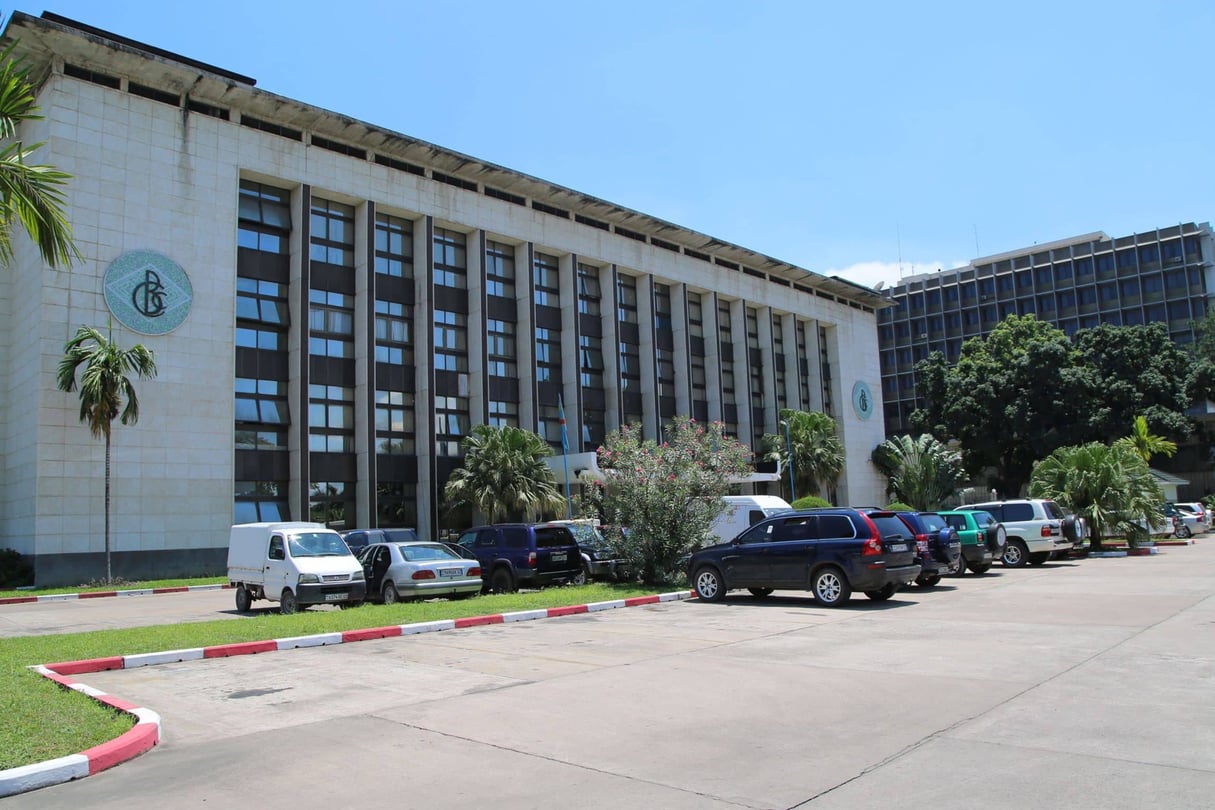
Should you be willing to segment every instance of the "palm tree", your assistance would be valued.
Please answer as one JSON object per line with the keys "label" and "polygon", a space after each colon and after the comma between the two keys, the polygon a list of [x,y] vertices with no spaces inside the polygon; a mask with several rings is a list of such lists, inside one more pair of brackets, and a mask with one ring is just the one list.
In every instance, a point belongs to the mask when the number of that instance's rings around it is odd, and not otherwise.
{"label": "palm tree", "polygon": [[955,494],[964,477],[960,451],[951,450],[930,434],[923,434],[918,437],[902,435],[888,439],[872,451],[872,461],[889,479],[888,493],[893,493],[898,500],[920,511],[938,510],[946,500]]}
{"label": "palm tree", "polygon": [[1150,433],[1147,421],[1144,416],[1140,415],[1135,417],[1130,435],[1119,440],[1119,443],[1124,443],[1133,450],[1146,462],[1150,462],[1152,455],[1157,454],[1172,457],[1178,449],[1175,443],[1163,437]]}
{"label": "palm tree", "polygon": [[1090,530],[1090,550],[1101,551],[1103,537],[1116,534],[1134,538],[1142,536],[1143,529],[1163,522],[1164,495],[1142,457],[1128,441],[1120,440],[1109,446],[1098,442],[1060,448],[1034,466],[1029,489],[1029,497],[1053,499],[1084,518]]}
{"label": "palm tree", "polygon": [[553,452],[549,444],[534,432],[511,426],[476,425],[462,443],[465,454],[464,465],[453,471],[443,491],[449,506],[470,505],[486,515],[491,523],[521,512],[529,521],[546,513],[564,510],[566,501],[557,489],[555,475],[543,460]]}
{"label": "palm tree", "polygon": [[843,471],[845,460],[844,448],[838,437],[834,420],[824,413],[783,409],[779,411],[779,419],[788,425],[788,442],[784,434],[766,434],[761,442],[768,460],[779,460],[787,468],[792,465],[797,494],[817,494],[822,486],[833,487]]}
{"label": "palm tree", "polygon": [[0,180],[0,263],[9,264],[12,258],[11,224],[18,220],[38,249],[44,262],[53,268],[68,265],[82,257],[72,240],[71,229],[64,210],[66,203],[63,188],[70,175],[51,166],[29,163],[29,157],[44,144],[25,145],[16,139],[19,122],[43,119],[36,112],[34,89],[29,77],[29,68],[22,60],[13,58],[14,42],[0,53]]}
{"label": "palm tree", "polygon": [[139,420],[139,406],[135,389],[128,374],[133,372],[141,379],[151,379],[157,374],[152,352],[139,343],[124,351],[109,337],[104,336],[93,327],[81,326],[74,337],[67,342],[57,372],[57,385],[60,391],[71,392],[77,388],[76,374],[79,367],[83,366],[79,385],[80,421],[86,423],[94,437],[105,437],[104,501],[105,531],[106,582],[112,581],[110,527],[111,489],[111,431],[113,419],[120,417],[123,425],[135,425]]}

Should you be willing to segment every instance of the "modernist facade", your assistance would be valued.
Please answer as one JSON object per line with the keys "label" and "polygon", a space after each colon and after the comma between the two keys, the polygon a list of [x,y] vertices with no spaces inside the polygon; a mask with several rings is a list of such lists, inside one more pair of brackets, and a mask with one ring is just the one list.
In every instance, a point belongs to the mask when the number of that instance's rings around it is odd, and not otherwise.
{"label": "modernist facade", "polygon": [[27,123],[22,138],[46,143],[38,157],[72,174],[68,212],[85,261],[68,272],[49,272],[24,240],[3,279],[0,543],[34,558],[39,583],[71,581],[98,569],[102,548],[102,447],[77,420],[77,396],[56,390],[54,375],[64,344],[80,324],[107,326],[125,347],[139,341],[154,351],[160,375],[139,385],[142,421],[114,430],[114,545],[118,575],[221,570],[231,522],[314,518],[339,526],[415,526],[427,537],[454,519],[441,508],[442,485],[461,461],[460,442],[474,424],[513,424],[538,431],[560,452],[563,410],[570,453],[594,450],[610,430],[636,422],[653,438],[675,414],[722,421],[741,441],[757,448],[763,433],[777,433],[779,408],[822,409],[835,417],[850,461],[837,489],[840,502],[876,503],[885,489],[868,456],[883,438],[876,321],[881,295],[585,194],[258,89],[254,80],[48,14],[40,18],[15,13],[5,34],[35,66],[44,121]]}
{"label": "modernist facade", "polygon": [[[893,306],[878,311],[885,430],[890,436],[910,430],[910,416],[917,406],[914,367],[932,351],[941,351],[949,362],[956,361],[966,338],[987,335],[1005,316],[1031,314],[1062,329],[1067,335],[1102,324],[1121,325],[1164,323],[1176,343],[1194,341],[1193,322],[1204,317],[1215,289],[1215,241],[1209,224],[1186,223],[1116,238],[1098,232],[977,259],[965,267],[907,278],[886,292]],[[1195,499],[1206,488],[1195,481]]]}

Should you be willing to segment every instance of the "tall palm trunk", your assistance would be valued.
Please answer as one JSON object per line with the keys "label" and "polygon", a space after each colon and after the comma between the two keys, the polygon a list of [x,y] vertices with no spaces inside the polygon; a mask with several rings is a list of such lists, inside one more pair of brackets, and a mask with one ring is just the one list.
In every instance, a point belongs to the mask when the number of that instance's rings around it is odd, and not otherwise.
{"label": "tall palm trunk", "polygon": [[111,554],[110,516],[111,502],[111,437],[108,430],[105,436],[104,502],[104,537],[106,572],[106,584],[112,583]]}

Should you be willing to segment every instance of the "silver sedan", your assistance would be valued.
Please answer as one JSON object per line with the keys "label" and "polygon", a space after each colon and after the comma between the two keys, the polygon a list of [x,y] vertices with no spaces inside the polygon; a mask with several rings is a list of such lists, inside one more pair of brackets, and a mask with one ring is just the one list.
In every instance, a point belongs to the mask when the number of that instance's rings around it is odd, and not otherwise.
{"label": "silver sedan", "polygon": [[369,599],[379,598],[386,604],[393,604],[399,601],[440,596],[464,598],[481,592],[482,583],[479,562],[461,557],[444,544],[428,542],[405,542],[401,543],[372,543],[360,552],[359,559],[363,565]]}

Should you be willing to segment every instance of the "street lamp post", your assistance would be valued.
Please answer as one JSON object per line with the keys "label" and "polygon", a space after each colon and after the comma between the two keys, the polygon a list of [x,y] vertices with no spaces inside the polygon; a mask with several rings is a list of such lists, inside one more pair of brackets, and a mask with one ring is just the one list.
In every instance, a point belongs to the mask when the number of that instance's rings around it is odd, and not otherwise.
{"label": "street lamp post", "polygon": [[791,443],[789,422],[786,420],[781,420],[781,424],[784,426],[789,467],[789,474],[791,502],[796,501],[796,495],[794,483],[794,464]]}

